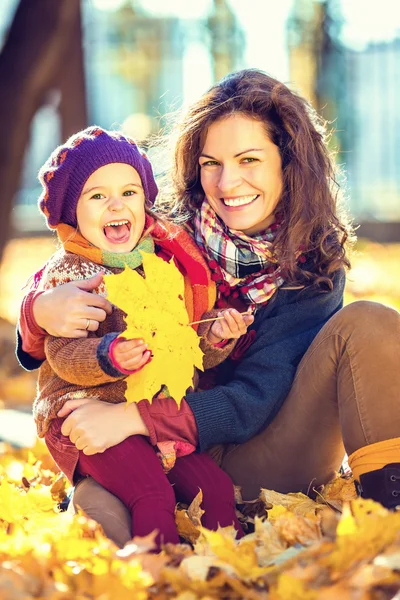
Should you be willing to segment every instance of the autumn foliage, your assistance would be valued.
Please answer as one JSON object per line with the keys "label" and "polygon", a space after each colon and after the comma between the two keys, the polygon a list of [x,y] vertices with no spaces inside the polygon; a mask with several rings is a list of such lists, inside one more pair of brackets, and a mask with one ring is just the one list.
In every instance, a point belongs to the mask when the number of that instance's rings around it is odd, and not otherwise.
{"label": "autumn foliage", "polygon": [[[33,449],[16,450],[0,442],[0,600],[123,600],[127,599],[232,600],[384,600],[400,598],[400,512],[389,512],[371,501],[356,500],[353,482],[350,477],[337,477],[323,489],[315,490],[316,501],[300,494],[283,495],[266,489],[255,502],[243,502],[236,489],[239,517],[247,534],[239,543],[234,540],[232,528],[212,532],[201,529],[201,494],[196,498],[190,507],[177,506],[176,521],[183,543],[178,546],[166,546],[160,555],[151,553],[152,538],[136,539],[120,550],[104,536],[99,526],[82,515],[72,515],[69,511],[60,513],[58,506],[67,493],[66,481],[58,472],[44,445],[38,443]],[[400,310],[400,245],[388,246],[362,243],[353,261],[354,269],[349,275],[346,293],[346,302],[358,299],[379,300]],[[25,240],[14,240],[1,269],[0,313],[10,320],[15,319],[18,303],[14,297],[27,278],[53,250],[52,246],[30,240],[28,253]],[[14,349],[14,327],[0,320],[1,363],[0,396],[10,406],[30,404],[34,393],[34,378],[23,372],[11,360]],[[35,248],[37,264],[30,263]]]}
{"label": "autumn foliage", "polygon": [[35,448],[16,451],[3,444],[0,449],[0,598],[4,600],[27,600],[32,598],[58,600],[164,599],[175,598],[186,600],[224,598],[228,600],[248,599],[291,600],[377,600],[393,598],[400,590],[400,512],[389,512],[373,501],[356,500],[351,477],[338,477],[324,488],[316,491],[316,502],[301,494],[284,495],[264,489],[255,502],[243,502],[237,489],[238,514],[248,535],[235,542],[233,527],[213,532],[201,528],[201,492],[190,507],[177,506],[176,520],[183,543],[179,546],[167,545],[159,555],[152,553],[152,537],[136,539],[120,550],[104,536],[99,526],[84,516],[59,511],[58,503],[66,497],[66,481],[58,472],[44,445],[38,443]]}

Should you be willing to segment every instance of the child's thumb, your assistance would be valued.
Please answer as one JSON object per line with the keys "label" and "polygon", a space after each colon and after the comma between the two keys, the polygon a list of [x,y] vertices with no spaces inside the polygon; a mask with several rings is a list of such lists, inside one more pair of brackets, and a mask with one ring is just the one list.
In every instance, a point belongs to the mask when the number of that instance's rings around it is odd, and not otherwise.
{"label": "child's thumb", "polygon": [[77,287],[82,290],[91,291],[98,287],[103,281],[103,277],[104,273],[100,272],[90,278],[81,280],[79,280],[72,282],[71,283]]}

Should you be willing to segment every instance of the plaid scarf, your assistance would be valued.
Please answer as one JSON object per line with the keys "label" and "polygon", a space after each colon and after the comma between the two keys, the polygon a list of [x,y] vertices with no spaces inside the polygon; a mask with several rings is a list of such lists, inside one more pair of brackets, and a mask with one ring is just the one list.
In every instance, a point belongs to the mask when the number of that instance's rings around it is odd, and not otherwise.
{"label": "plaid scarf", "polygon": [[268,302],[278,288],[284,281],[280,274],[281,270],[272,251],[272,244],[276,236],[277,222],[256,236],[249,236],[241,232],[230,230],[219,218],[206,199],[194,216],[194,233],[195,241],[208,259],[209,266],[213,273],[213,279],[217,281],[218,291],[218,296],[241,295],[242,299],[247,303],[260,305]]}

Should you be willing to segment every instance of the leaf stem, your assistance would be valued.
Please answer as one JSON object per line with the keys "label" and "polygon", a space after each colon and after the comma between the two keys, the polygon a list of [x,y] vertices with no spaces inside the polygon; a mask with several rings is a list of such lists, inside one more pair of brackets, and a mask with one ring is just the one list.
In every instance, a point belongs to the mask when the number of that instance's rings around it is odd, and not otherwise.
{"label": "leaf stem", "polygon": [[[196,324],[214,321],[223,319],[224,317],[225,316],[221,316],[219,317],[209,318],[196,321],[194,321],[187,324],[190,326]],[[247,315],[252,314],[247,311],[239,313],[239,314],[243,315]]]}

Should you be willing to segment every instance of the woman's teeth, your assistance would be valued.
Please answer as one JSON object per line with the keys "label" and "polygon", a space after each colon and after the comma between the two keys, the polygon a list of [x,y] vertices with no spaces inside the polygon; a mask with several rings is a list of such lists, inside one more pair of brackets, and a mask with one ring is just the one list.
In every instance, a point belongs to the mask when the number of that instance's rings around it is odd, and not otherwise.
{"label": "woman's teeth", "polygon": [[255,200],[258,196],[259,195],[253,195],[251,196],[243,196],[239,198],[224,198],[223,200],[224,204],[230,207],[244,206],[245,205],[249,204]]}

